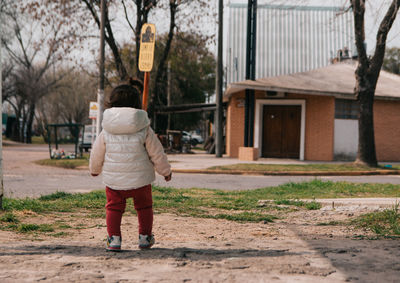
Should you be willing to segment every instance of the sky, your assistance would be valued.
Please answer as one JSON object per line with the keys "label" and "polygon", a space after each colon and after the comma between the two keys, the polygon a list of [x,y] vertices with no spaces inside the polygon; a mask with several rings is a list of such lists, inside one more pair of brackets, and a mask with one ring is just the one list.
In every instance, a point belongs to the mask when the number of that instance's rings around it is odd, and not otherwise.
{"label": "sky", "polygon": [[[375,39],[379,24],[392,0],[370,0],[367,2],[366,17],[366,40],[368,53],[372,54],[375,44]],[[127,23],[122,8],[112,12],[114,34],[120,44],[134,41],[133,34]],[[293,5],[330,6],[348,7],[350,0],[258,0],[258,4]],[[198,29],[203,33],[208,35],[217,34],[217,23],[216,23],[218,7],[218,0],[210,0],[212,4],[211,11],[215,13],[215,18],[210,16],[200,17],[196,23],[194,29]],[[169,27],[169,15],[168,11],[161,11],[157,9],[158,12],[150,15],[149,21],[156,25],[158,35],[167,32]],[[89,41],[83,50],[78,50],[73,54],[89,64],[93,64],[98,59],[98,55],[90,53],[88,50],[93,49],[97,52],[98,38]],[[387,47],[400,47],[400,14],[396,20],[389,34],[387,42]],[[224,0],[224,19],[225,23],[224,27],[225,37],[227,33],[228,7],[229,3],[242,3],[247,4],[248,0]],[[209,42],[210,50],[216,55],[216,40]],[[179,14],[193,14],[195,11],[180,11]],[[94,27],[92,35],[98,36],[98,30]],[[133,15],[132,20],[134,25],[135,18]],[[191,28],[187,24],[186,29]],[[185,25],[183,25],[183,30],[185,30]]]}
{"label": "sky", "polygon": [[[367,0],[367,5],[366,9],[365,22],[366,40],[368,53],[372,54],[374,50],[376,34],[380,23],[392,0]],[[325,6],[348,7],[350,4],[350,0],[258,0],[259,5],[265,4],[284,5],[297,5],[320,6]],[[168,31],[169,23],[169,16],[167,12],[159,12],[155,14],[150,15],[150,21],[156,25],[158,35]],[[389,47],[400,47],[400,14],[396,19],[396,20],[388,36],[387,45]],[[205,17],[198,22],[197,25],[203,33],[208,35],[217,34],[218,27],[216,21],[209,17]],[[226,22],[228,18],[228,5],[231,3],[242,3],[247,4],[248,0],[224,0],[224,35],[226,36],[227,27]],[[123,15],[119,15],[118,30],[120,31],[127,30],[129,35],[131,33]],[[218,0],[211,0],[213,3],[212,8],[215,14],[218,12]],[[216,41],[209,43],[210,50],[215,54],[217,49],[216,45]],[[126,40],[126,33],[122,32],[116,37],[122,40]]]}

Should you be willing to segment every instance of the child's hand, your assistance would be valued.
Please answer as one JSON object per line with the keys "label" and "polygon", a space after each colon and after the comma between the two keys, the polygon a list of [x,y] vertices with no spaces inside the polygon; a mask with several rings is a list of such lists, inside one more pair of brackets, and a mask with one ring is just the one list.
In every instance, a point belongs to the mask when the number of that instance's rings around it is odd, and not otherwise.
{"label": "child's hand", "polygon": [[170,181],[172,177],[172,173],[169,174],[171,175],[165,176],[164,175],[165,181],[169,182]]}

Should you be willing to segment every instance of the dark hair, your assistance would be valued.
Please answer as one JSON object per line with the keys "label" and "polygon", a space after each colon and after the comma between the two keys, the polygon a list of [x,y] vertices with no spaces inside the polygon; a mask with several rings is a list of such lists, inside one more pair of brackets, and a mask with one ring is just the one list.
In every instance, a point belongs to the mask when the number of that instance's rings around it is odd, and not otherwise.
{"label": "dark hair", "polygon": [[142,108],[141,96],[143,85],[140,80],[136,79],[130,79],[128,83],[122,84],[114,88],[108,97],[105,103],[105,108],[118,107],[130,107],[138,109]]}

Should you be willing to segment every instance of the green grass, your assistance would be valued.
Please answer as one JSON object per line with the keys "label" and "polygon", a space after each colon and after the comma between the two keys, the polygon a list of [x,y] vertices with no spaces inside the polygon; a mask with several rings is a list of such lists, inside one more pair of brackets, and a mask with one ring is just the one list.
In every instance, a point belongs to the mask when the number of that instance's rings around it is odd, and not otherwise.
{"label": "green grass", "polygon": [[0,217],[0,222],[2,222],[15,223],[15,224],[20,222],[16,215],[11,212],[6,212],[5,214]]}
{"label": "green grass", "polygon": [[322,222],[315,224],[318,226],[336,226],[342,224],[342,222],[338,221],[331,221],[327,222]]}
{"label": "green grass", "polygon": [[309,210],[319,210],[322,206],[321,204],[315,201],[311,201],[313,202],[308,202],[305,204],[305,208]]}
{"label": "green grass", "polygon": [[16,199],[7,198],[3,199],[3,209],[7,211],[20,210],[28,210],[39,213],[46,212],[66,212],[79,211],[83,209],[91,210],[94,209],[103,209],[105,204],[105,195],[104,191],[96,191],[83,194],[82,193],[74,194],[59,192],[49,195],[43,196],[37,199],[32,198]]}
{"label": "green grass", "polygon": [[46,144],[46,142],[44,140],[43,136],[32,136],[32,144]]}
{"label": "green grass", "polygon": [[224,219],[232,221],[243,222],[258,222],[262,221],[267,222],[273,222],[274,219],[278,219],[277,218],[276,216],[261,214],[263,213],[244,212],[237,214],[218,214],[211,218],[222,219]]}
{"label": "green grass", "polygon": [[[322,206],[314,200],[318,198],[340,198],[363,197],[400,197],[400,185],[382,184],[357,184],[353,183],[322,181],[317,179],[309,182],[297,183],[289,183],[275,187],[269,187],[260,189],[244,191],[225,191],[194,188],[190,189],[177,189],[161,187],[153,187],[153,206],[156,213],[170,213],[182,216],[221,219],[243,222],[269,222],[278,217],[283,217],[294,208],[300,209],[317,210]],[[101,190],[88,193],[80,193],[74,194],[59,192],[35,199],[31,198],[19,199],[3,198],[3,204],[5,212],[0,215],[0,221],[12,229],[20,232],[31,229],[42,232],[44,228],[23,227],[20,220],[15,216],[14,211],[32,211],[38,214],[55,214],[57,219],[67,217],[82,217],[88,220],[95,218],[104,218],[104,207],[106,202],[105,191]],[[54,229],[75,229],[61,220],[57,220],[55,224],[50,225]],[[259,200],[271,200],[271,205],[259,206]],[[130,214],[135,214],[132,204],[128,203],[127,210]],[[282,204],[290,206],[284,209],[278,206]],[[88,225],[82,224],[84,228]],[[308,199],[312,201],[303,201]]]}
{"label": "green grass", "polygon": [[281,200],[275,200],[274,203],[278,205],[286,205],[291,206],[304,207],[309,210],[317,210],[321,208],[321,204],[316,202],[315,200],[309,202],[297,200],[279,199]]}
{"label": "green grass", "polygon": [[[295,200],[303,199],[330,198],[373,197],[400,197],[400,185],[384,184],[370,184],[323,181],[316,179],[312,181],[300,183],[289,183],[275,187],[268,187],[259,189],[242,191],[229,191],[202,189],[197,188],[187,189],[178,189],[163,187],[153,187],[153,192],[154,208],[160,212],[165,212],[176,211],[179,209],[190,211],[190,209],[209,208],[231,210],[261,210],[265,209],[257,205],[259,200],[275,200],[277,204],[285,204],[301,206],[306,206],[303,202]],[[31,198],[19,199],[4,198],[3,203],[5,211],[22,210],[30,210],[36,212],[43,212],[47,211],[60,212],[80,211],[83,209],[89,210],[94,213],[98,210],[103,211],[106,200],[104,190],[87,193],[82,193],[72,194],[63,192],[59,192],[36,199]],[[308,202],[314,206],[313,202]]]}
{"label": "green grass", "polygon": [[374,212],[362,215],[355,219],[352,223],[357,227],[365,229],[371,231],[380,236],[400,236],[400,220],[399,205],[398,203],[391,209],[386,209],[382,211],[378,212]]}
{"label": "green grass", "polygon": [[54,230],[54,228],[49,224],[20,224],[19,226],[18,224],[17,230],[22,233],[28,233],[33,231],[46,232],[53,232]]}
{"label": "green grass", "polygon": [[68,169],[74,169],[80,166],[88,166],[89,160],[88,162],[88,158],[78,158],[76,159],[46,159],[35,161],[36,164],[40,165],[58,167]]}
{"label": "green grass", "polygon": [[43,233],[54,232],[54,228],[53,225],[49,224],[42,224],[22,223],[18,224],[14,223],[10,224],[3,224],[0,228],[0,230],[17,231],[15,232],[24,233],[39,232]]}
{"label": "green grass", "polygon": [[[162,212],[175,211],[179,208],[187,209],[196,208],[210,208],[231,210],[239,210],[264,209],[257,206],[258,200],[276,200],[276,204],[284,204],[285,200],[290,205],[297,205],[295,200],[304,199],[327,198],[370,197],[400,197],[400,185],[384,184],[370,184],[323,181],[316,179],[312,181],[300,183],[289,183],[275,187],[268,187],[254,190],[242,191],[229,191],[202,189],[197,188],[187,189],[176,189],[164,187],[153,187],[153,194],[154,206],[157,211]],[[79,193],[73,194],[63,192],[59,192],[36,199],[29,198],[21,199],[15,199],[5,198],[3,201],[4,209],[8,211],[17,210],[30,210],[36,212],[53,211],[64,212],[85,209],[90,210],[95,209],[99,209],[103,210],[105,203],[105,194],[102,190],[83,194]],[[297,200],[299,206],[305,205]]]}
{"label": "green grass", "polygon": [[237,164],[222,166],[217,166],[209,167],[208,170],[234,170],[243,171],[270,172],[305,171],[322,171],[326,172],[328,171],[332,172],[343,171],[376,171],[377,169],[382,170],[389,170],[400,169],[400,166],[394,166],[391,168],[381,166],[377,168],[372,168],[367,166],[359,165],[353,163],[333,164],[309,164],[289,165],[281,164],[283,165],[275,164],[258,164],[240,163],[242,164]]}

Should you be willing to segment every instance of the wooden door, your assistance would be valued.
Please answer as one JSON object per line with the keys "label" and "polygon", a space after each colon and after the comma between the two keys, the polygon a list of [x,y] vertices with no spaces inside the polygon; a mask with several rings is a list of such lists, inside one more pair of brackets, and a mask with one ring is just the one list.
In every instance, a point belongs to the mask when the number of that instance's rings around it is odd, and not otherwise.
{"label": "wooden door", "polygon": [[300,150],[301,113],[301,106],[271,105],[266,105],[263,109],[263,127],[262,156],[265,157],[290,158],[299,158]]}

